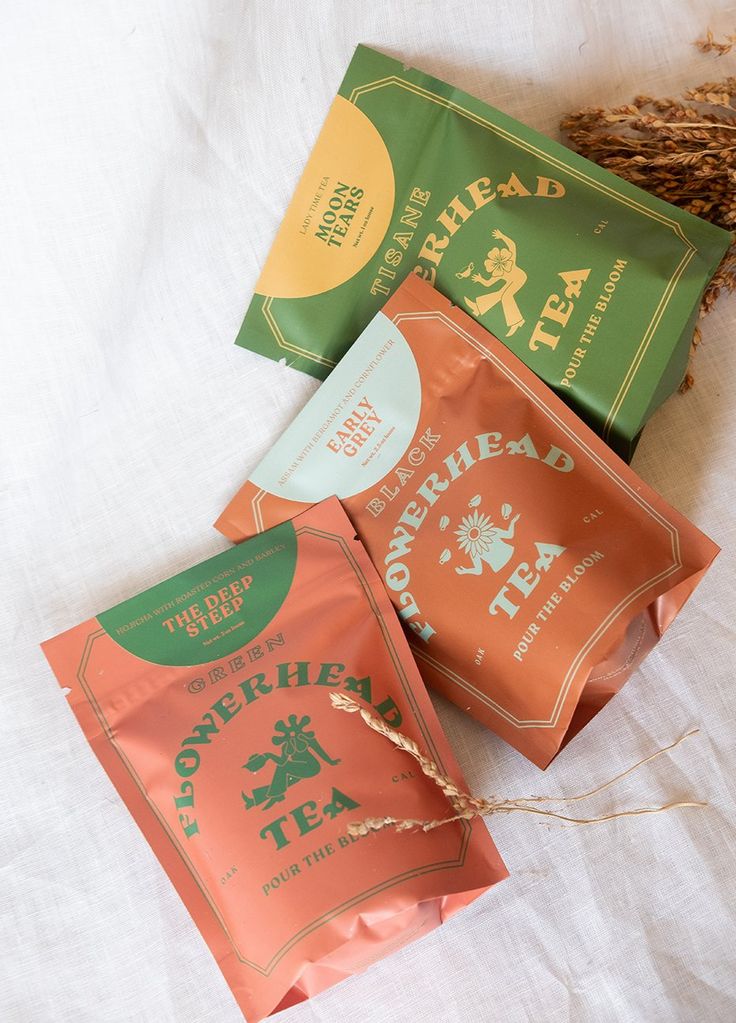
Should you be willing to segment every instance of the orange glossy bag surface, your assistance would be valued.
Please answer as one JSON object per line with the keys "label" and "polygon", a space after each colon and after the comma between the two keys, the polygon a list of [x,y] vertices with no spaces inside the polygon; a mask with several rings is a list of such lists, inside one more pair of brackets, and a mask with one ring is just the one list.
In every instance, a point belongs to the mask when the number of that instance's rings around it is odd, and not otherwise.
{"label": "orange glossy bag surface", "polygon": [[655,493],[504,346],[429,285],[410,274],[223,512],[217,527],[235,542],[284,520],[328,494],[338,495],[372,558],[403,621],[425,681],[488,726],[541,767],[607,703],[666,630],[717,553],[718,547]]}
{"label": "orange glossy bag surface", "polygon": [[395,614],[376,573],[338,502],[333,500],[170,579],[43,644],[46,655],[89,742],[159,858],[205,938],[250,1023],[311,996],[433,928],[508,874],[482,822],[457,822],[427,834],[382,832],[358,839],[347,837],[347,821],[385,814],[431,819],[448,815],[447,800],[403,752],[388,750],[384,739],[331,708],[330,693],[347,692],[421,744],[459,781],[461,776],[433,710]]}

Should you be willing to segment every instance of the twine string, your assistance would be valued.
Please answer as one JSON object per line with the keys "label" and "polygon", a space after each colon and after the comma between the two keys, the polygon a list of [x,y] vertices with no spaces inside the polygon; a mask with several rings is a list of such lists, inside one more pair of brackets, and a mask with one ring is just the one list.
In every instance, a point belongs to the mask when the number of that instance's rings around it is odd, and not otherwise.
{"label": "twine string", "polygon": [[569,803],[590,798],[628,776],[639,768],[678,746],[687,738],[698,733],[699,729],[692,729],[670,744],[645,757],[607,781],[587,792],[571,796],[536,796],[507,799],[477,797],[459,788],[439,767],[436,762],[422,752],[414,740],[395,729],[344,693],[330,693],[333,708],[349,713],[358,713],[367,726],[413,757],[418,763],[423,773],[439,787],[454,810],[454,815],[433,820],[405,819],[390,817],[372,817],[348,824],[348,834],[360,836],[392,826],[397,832],[418,828],[426,832],[453,822],[502,813],[522,812],[555,819],[575,825],[586,825],[606,822],[621,818],[664,812],[675,809],[708,806],[705,802],[691,800],[673,801],[660,806],[634,808],[592,817],[574,817],[532,805],[544,802]]}

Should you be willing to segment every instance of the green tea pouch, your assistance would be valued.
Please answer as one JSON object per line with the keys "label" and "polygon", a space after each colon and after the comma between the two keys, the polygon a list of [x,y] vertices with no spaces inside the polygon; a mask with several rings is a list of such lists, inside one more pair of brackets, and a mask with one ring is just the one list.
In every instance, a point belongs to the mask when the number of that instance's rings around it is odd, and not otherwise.
{"label": "green tea pouch", "polygon": [[630,457],[646,420],[683,379],[701,295],[731,239],[726,232],[652,196],[460,90],[363,46],[358,46],[274,242],[238,336],[237,344],[322,378],[326,376],[409,271],[419,274],[496,335],[624,457]]}

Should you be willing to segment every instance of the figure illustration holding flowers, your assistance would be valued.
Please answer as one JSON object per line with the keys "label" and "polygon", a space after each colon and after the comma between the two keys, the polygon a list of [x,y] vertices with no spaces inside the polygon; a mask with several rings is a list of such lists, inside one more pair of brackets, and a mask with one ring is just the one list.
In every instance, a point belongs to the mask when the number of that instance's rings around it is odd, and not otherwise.
{"label": "figure illustration holding flowers", "polygon": [[493,291],[479,296],[475,299],[465,297],[464,301],[473,314],[479,318],[483,316],[491,309],[500,303],[507,326],[506,337],[510,337],[523,325],[525,321],[515,297],[527,280],[527,273],[517,265],[517,252],[515,242],[499,230],[495,228],[491,235],[505,247],[494,247],[487,254],[484,265],[490,277],[486,278],[478,273],[472,273],[475,264],[471,263],[465,269],[456,275],[460,280],[472,274],[471,280],[489,289],[496,287]]}
{"label": "figure illustration holding flowers", "polygon": [[298,717],[294,714],[289,714],[288,721],[280,720],[275,723],[272,744],[281,748],[278,754],[268,751],[261,753],[253,753],[242,767],[253,773],[260,771],[269,761],[274,764],[274,772],[270,783],[255,788],[252,793],[241,792],[246,811],[262,804],[264,811],[283,800],[287,789],[301,780],[311,778],[319,774],[323,764],[335,766],[341,762],[329,756],[316,738],[314,731],[306,727],[312,722],[309,716]]}

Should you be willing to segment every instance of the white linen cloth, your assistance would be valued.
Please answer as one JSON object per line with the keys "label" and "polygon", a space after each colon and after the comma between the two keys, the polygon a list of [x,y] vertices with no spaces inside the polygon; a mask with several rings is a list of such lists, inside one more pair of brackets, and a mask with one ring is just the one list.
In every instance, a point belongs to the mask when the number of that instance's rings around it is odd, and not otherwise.
{"label": "white linen cloth", "polygon": [[[7,1023],[233,1023],[242,1018],[219,970],[171,885],[91,752],[39,650],[39,642],[225,547],[210,525],[241,481],[317,386],[315,381],[232,346],[262,261],[356,43],[363,41],[444,78],[553,136],[561,115],[582,105],[623,103],[639,92],[664,95],[734,72],[735,56],[704,56],[690,44],[710,26],[720,34],[736,29],[734,6],[706,0],[544,0],[509,2],[178,0],[32,0],[0,7],[0,282],[2,498],[2,710],[0,714],[0,1018]],[[582,791],[699,724],[701,734],[598,800],[599,811],[696,795],[711,807],[577,828],[506,816],[489,825],[513,876],[435,933],[284,1016],[283,1023],[417,1021],[424,1023],[663,1023],[736,1021],[734,609],[736,470],[736,299],[725,298],[705,323],[692,392],[671,399],[647,429],[634,464],[641,475],[723,546],[724,552],[670,632],[623,691],[543,775],[494,736],[444,703],[440,714],[474,791],[505,796]]]}

